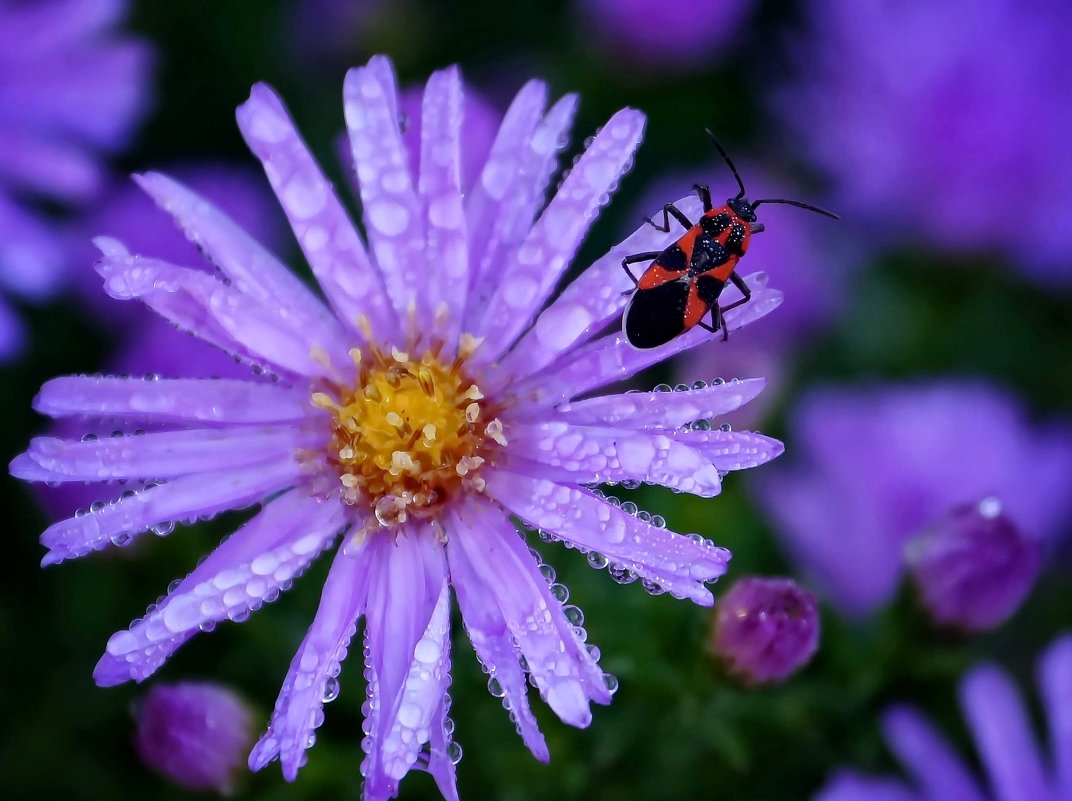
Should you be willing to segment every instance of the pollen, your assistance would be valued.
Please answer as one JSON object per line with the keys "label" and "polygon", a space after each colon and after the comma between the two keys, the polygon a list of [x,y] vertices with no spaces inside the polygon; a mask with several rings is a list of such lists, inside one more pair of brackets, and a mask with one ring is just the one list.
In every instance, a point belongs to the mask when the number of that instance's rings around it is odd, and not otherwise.
{"label": "pollen", "polygon": [[380,527],[392,528],[412,517],[430,518],[452,498],[464,492],[483,492],[484,484],[479,471],[506,442],[496,409],[465,371],[465,361],[480,342],[469,337],[456,360],[444,363],[435,349],[420,355],[393,347],[389,355],[372,348],[350,353],[359,374],[353,386],[323,388],[311,395],[311,405],[323,411],[331,429],[326,454],[330,484],[347,504],[367,511]]}

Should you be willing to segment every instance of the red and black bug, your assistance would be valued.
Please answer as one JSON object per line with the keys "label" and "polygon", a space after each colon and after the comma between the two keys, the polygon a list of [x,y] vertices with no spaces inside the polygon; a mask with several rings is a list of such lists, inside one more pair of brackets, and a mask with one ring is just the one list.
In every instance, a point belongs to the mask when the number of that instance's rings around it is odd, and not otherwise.
{"label": "red and black bug", "polygon": [[[797,201],[767,198],[752,202],[747,199],[744,185],[732,161],[711,132],[706,131],[734,175],[740,191],[722,207],[714,208],[708,186],[694,184],[705,213],[695,225],[671,203],[662,208],[664,219],[661,227],[648,217],[645,221],[661,232],[669,232],[671,216],[687,231],[662,252],[643,252],[622,259],[622,268],[636,286],[624,312],[623,329],[629,343],[639,349],[657,347],[698,325],[713,333],[721,329],[724,341],[729,335],[723,312],[747,302],[751,296],[750,288],[735,271],[737,264],[747,251],[751,234],[761,232],[765,227],[756,221],[755,209],[766,202],[796,206],[838,219],[834,213]],[[719,298],[728,281],[742,292],[743,297],[725,306],[718,306]],[[651,261],[639,280],[634,276],[628,265]],[[702,321],[709,312],[712,320],[711,325]]]}

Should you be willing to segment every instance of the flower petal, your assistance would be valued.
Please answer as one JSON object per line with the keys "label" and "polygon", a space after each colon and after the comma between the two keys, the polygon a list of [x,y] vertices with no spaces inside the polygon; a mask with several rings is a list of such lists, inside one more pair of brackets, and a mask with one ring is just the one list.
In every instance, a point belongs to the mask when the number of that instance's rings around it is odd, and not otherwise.
{"label": "flower petal", "polygon": [[502,265],[513,259],[518,246],[530,232],[534,219],[545,201],[545,190],[557,166],[558,155],[566,145],[569,131],[579,102],[575,94],[567,94],[556,102],[527,139],[518,143],[516,152],[509,158],[505,157],[498,168],[510,173],[493,175],[493,185],[502,194],[494,217],[484,229],[468,228],[477,244],[483,243],[482,255],[474,261],[475,274],[466,315],[465,330],[474,330],[481,322],[492,296],[500,285],[506,272]]}
{"label": "flower petal", "polygon": [[605,686],[601,669],[575,635],[559,601],[552,596],[544,579],[514,526],[502,511],[484,503],[472,502],[456,512],[449,548],[458,549],[450,558],[466,560],[474,576],[474,587],[481,583],[497,605],[544,700],[565,723],[584,728],[591,722],[590,701],[608,704],[612,696]]}
{"label": "flower petal", "polygon": [[45,383],[34,400],[34,407],[38,412],[54,417],[79,416],[117,418],[168,423],[188,422],[230,424],[238,423],[259,424],[299,420],[304,416],[309,402],[305,393],[278,385],[230,379],[159,379],[153,376],[142,378],[79,375],[56,378]]}
{"label": "flower petal", "polygon": [[264,602],[275,599],[282,587],[302,572],[331,541],[346,521],[337,502],[319,502],[298,491],[291,491],[272,502],[225,541],[140,620],[109,638],[107,649],[94,670],[94,678],[99,685],[108,686],[130,680],[143,681],[160,667],[166,659],[201,628],[226,619],[241,621]]}
{"label": "flower petal", "polygon": [[495,360],[510,347],[532,321],[568,267],[590,226],[626,171],[631,167],[634,154],[643,135],[645,117],[640,111],[624,109],[615,114],[597,134],[585,152],[572,168],[548,205],[508,264],[503,265],[503,279],[492,298],[478,332],[483,337],[493,333],[494,337],[480,353],[486,358]]}
{"label": "flower petal", "polygon": [[250,769],[258,771],[279,755],[284,778],[293,782],[304,761],[304,754],[310,743],[310,737],[323,719],[322,706],[338,693],[336,677],[355,633],[358,619],[366,605],[370,572],[379,564],[380,537],[357,549],[348,543],[338,550],[325,583],[316,615],[292,660],[266,731],[254,747],[249,757]]}
{"label": "flower petal", "polygon": [[339,318],[353,332],[362,332],[357,322],[362,316],[368,320],[377,336],[390,338],[397,330],[397,319],[387,297],[382,278],[374,268],[352,222],[297,131],[282,101],[268,86],[258,83],[253,87],[250,98],[236,110],[239,126],[250,149],[263,163],[265,171],[313,272]]}
{"label": "flower petal", "polygon": [[[48,474],[46,480],[56,482],[113,480],[118,479],[167,479],[209,471],[224,471],[276,460],[287,460],[308,436],[293,425],[200,429],[121,436],[82,441],[65,440],[53,437],[39,437],[32,439],[25,455]],[[17,472],[12,473],[17,477],[26,477]]]}
{"label": "flower petal", "polygon": [[672,433],[632,431],[617,428],[576,425],[563,421],[547,421],[538,423],[516,424],[509,427],[510,457],[519,456],[556,470],[538,474],[564,483],[589,484],[628,480],[647,481],[704,497],[712,497],[720,492],[721,481],[718,469],[701,452],[679,441]]}
{"label": "flower petal", "polygon": [[54,523],[41,536],[41,541],[49,550],[42,562],[45,566],[84,555],[112,544],[127,544],[135,537],[153,527],[170,526],[176,521],[187,520],[249,505],[291,484],[301,475],[302,467],[296,460],[290,459],[222,473],[211,472],[183,477],[138,491],[129,490],[120,498],[110,504],[91,507],[88,513]]}
{"label": "flower petal", "polygon": [[675,440],[694,449],[713,464],[718,470],[724,472],[752,468],[765,463],[784,453],[784,445],[780,441],[762,434],[747,431],[701,430],[694,429],[675,432],[673,436]]}
{"label": "flower petal", "polygon": [[424,280],[425,267],[421,209],[408,166],[408,159],[400,133],[397,106],[397,89],[391,62],[383,56],[374,56],[366,67],[352,69],[347,73],[344,84],[344,111],[364,213],[365,229],[388,294],[398,315],[405,320],[415,287]]}
{"label": "flower petal", "polygon": [[457,339],[469,285],[469,260],[465,212],[461,186],[461,159],[462,85],[457,66],[433,74],[429,80],[423,97],[421,129],[421,154],[419,172],[419,191],[424,203],[425,250],[427,269],[424,280],[415,285],[418,312],[436,328],[451,347]]}
{"label": "flower petal", "polygon": [[[532,328],[523,335],[515,350],[503,360],[503,368],[516,376],[525,376],[544,368],[564,352],[587,340],[601,331],[623,311],[635,287],[622,268],[622,261],[626,256],[649,251],[661,251],[678,239],[683,232],[679,226],[666,233],[646,223],[594,263],[564,289],[560,296],[541,312]],[[703,213],[702,204],[694,193],[677,201],[675,205],[691,220],[698,220]]]}
{"label": "flower petal", "polygon": [[399,531],[371,577],[366,618],[366,634],[369,713],[366,721],[369,751],[362,764],[366,799],[388,799],[397,793],[398,783],[415,764],[421,748],[430,738],[430,722],[449,680],[447,661],[447,575],[443,550],[428,527],[421,525]]}
{"label": "flower petal", "polygon": [[973,670],[962,682],[960,688],[961,706],[972,733],[979,755],[989,777],[992,793],[997,801],[1036,801],[1051,797],[1039,749],[1020,694],[1007,674],[992,665],[985,665]]}
{"label": "flower petal", "polygon": [[701,388],[670,392],[636,392],[600,396],[578,401],[558,410],[558,414],[575,424],[610,425],[639,429],[659,429],[676,428],[701,419],[708,419],[730,413],[756,397],[767,384],[763,377],[743,380],[735,379]]}
{"label": "flower petal", "polygon": [[903,766],[908,770],[927,798],[948,798],[960,801],[985,801],[985,797],[970,772],[948,743],[923,716],[910,707],[896,707],[883,714],[882,726],[885,738]]}
{"label": "flower petal", "polygon": [[[660,347],[642,350],[634,348],[621,333],[607,335],[580,347],[574,352],[567,351],[560,360],[539,373],[523,379],[512,388],[516,394],[534,394],[539,402],[557,404],[627,378],[646,368],[712,339],[711,333],[697,327]],[[753,290],[750,302],[724,313],[730,332],[774,310],[782,301],[781,291],[766,288],[766,274],[753,273],[745,279]],[[725,292],[727,303],[733,299],[730,286]],[[501,384],[510,383],[510,378],[503,372]]]}
{"label": "flower petal", "polygon": [[160,260],[131,256],[114,248],[114,241],[98,239],[97,243],[106,253],[96,266],[105,280],[105,291],[118,300],[139,299],[170,322],[208,342],[230,352],[269,362],[286,372],[307,376],[338,376],[341,369],[352,368],[352,363],[337,358],[334,367],[325,361],[330,343],[309,339],[314,332],[303,332],[282,324],[276,312],[261,305],[245,294],[202,271],[176,266]]}
{"label": "flower petal", "polygon": [[587,490],[557,484],[549,480],[526,477],[500,470],[487,470],[485,476],[488,494],[530,525],[582,549],[598,552],[620,567],[661,586],[677,597],[687,597],[699,604],[709,606],[714,602],[711,594],[703,584],[725,573],[730,553],[705,541],[697,541],[645,522],[600,499]]}
{"label": "flower petal", "polygon": [[518,660],[518,646],[511,634],[506,620],[491,589],[477,573],[460,543],[460,539],[480,536],[465,530],[473,524],[467,519],[454,516],[451,522],[452,529],[447,544],[447,553],[450,575],[467,633],[479,660],[488,671],[490,679],[498,683],[502,690],[504,705],[508,705],[523,741],[537,759],[543,762],[550,761],[547,746],[528,701],[526,676]]}
{"label": "flower petal", "polygon": [[884,777],[874,777],[843,770],[838,772],[815,797],[812,801],[876,801],[930,801],[911,791],[899,781]]}
{"label": "flower petal", "polygon": [[1064,634],[1044,653],[1038,668],[1038,681],[1048,718],[1053,770],[1055,798],[1072,798],[1072,636]]}

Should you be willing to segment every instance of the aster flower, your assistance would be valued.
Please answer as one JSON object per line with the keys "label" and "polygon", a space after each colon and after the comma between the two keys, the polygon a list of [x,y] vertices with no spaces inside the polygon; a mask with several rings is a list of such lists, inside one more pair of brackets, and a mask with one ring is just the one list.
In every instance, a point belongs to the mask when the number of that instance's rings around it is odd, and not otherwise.
{"label": "aster flower", "polygon": [[[44,0],[34,3],[0,0],[0,288],[30,300],[40,299],[56,289],[64,255],[49,224],[39,217],[28,201],[31,196],[67,203],[82,203],[96,193],[102,180],[97,154],[117,150],[125,144],[144,106],[149,53],[143,45],[117,35],[113,30],[125,11],[123,0]],[[15,354],[21,328],[0,297],[0,359]]]}
{"label": "aster flower", "polygon": [[1037,742],[1029,712],[1009,675],[994,665],[978,666],[963,679],[960,686],[960,703],[988,781],[986,789],[945,739],[920,713],[910,706],[896,706],[885,713],[882,720],[884,736],[892,752],[911,776],[911,786],[891,777],[871,777],[846,769],[835,775],[814,801],[1000,801],[1064,801],[1072,796],[1072,636],[1064,634],[1039,659],[1037,679],[1047,719],[1052,754],[1044,755]]}
{"label": "aster flower", "polygon": [[[1046,0],[957,0],[940,3],[857,2],[853,0],[822,0],[804,5],[805,27],[793,35],[797,79],[771,97],[773,112],[786,119],[800,141],[833,180],[835,207],[852,209],[888,240],[954,253],[1008,257],[1034,278],[1067,286],[1072,279],[1072,191],[1066,178],[1072,171],[1072,156],[1065,144],[1072,138],[1072,110],[1067,102],[1072,72],[1064,44],[1072,37],[1072,5]],[[1033,209],[1016,225],[1008,225],[1010,209]]]}
{"label": "aster flower", "polygon": [[[644,226],[601,258],[545,307],[589,226],[630,164],[643,132],[644,116],[629,108],[616,113],[592,139],[544,208],[542,200],[578,101],[570,94],[546,108],[546,86],[530,81],[507,111],[476,184],[461,185],[463,88],[456,68],[433,74],[423,95],[419,168],[412,176],[399,128],[397,86],[390,61],[377,56],[345,78],[344,107],[367,231],[367,248],[271,88],[258,84],[237,113],[242,134],[261,162],[329,305],[211,204],[171,178],[152,172],[136,179],[212,261],[217,274],[131,253],[116,239],[98,239],[105,289],[118,299],[139,299],[170,321],[253,366],[254,380],[149,379],[81,376],[56,379],[43,386],[35,408],[54,417],[106,417],[149,432],[82,442],[40,437],[12,463],[12,474],[35,481],[127,481],[121,496],[48,528],[42,537],[48,565],[228,509],[262,504],[258,511],[138,621],[113,636],[93,675],[101,686],[146,678],[193,635],[227,619],[239,621],[278,596],[324,550],[334,553],[319,608],[289,670],[269,726],[249,757],[254,770],[279,757],[285,777],[295,779],[363,615],[365,797],[390,798],[410,768],[428,769],[447,798],[456,798],[448,689],[450,678],[449,607],[452,587],[469,637],[533,754],[549,757],[526,696],[527,678],[557,715],[574,726],[590,723],[590,702],[608,703],[614,687],[583,640],[575,607],[564,608],[510,517],[582,552],[621,581],[640,578],[646,588],[710,605],[708,583],[723,574],[729,554],[701,537],[673,534],[660,520],[602,496],[590,484],[646,481],[707,497],[718,494],[724,472],[760,464],[781,453],[780,443],[755,433],[722,431],[707,420],[746,402],[762,388],[762,380],[697,385],[683,392],[592,395],[595,391],[706,339],[696,330],[660,348],[638,352],[614,329],[630,286],[619,265],[626,253],[665,247],[673,236]],[[732,329],[764,315],[781,299],[753,273],[753,299],[727,315]]]}
{"label": "aster flower", "polygon": [[135,747],[142,760],[152,769],[182,786],[194,790],[212,790],[225,795],[232,790],[253,739],[253,717],[249,709],[233,690],[215,683],[189,681],[171,685],[157,684],[134,707],[136,726]]}
{"label": "aster flower", "polygon": [[[1017,399],[986,384],[948,381],[914,385],[819,389],[803,400],[791,418],[790,429],[799,460],[783,473],[760,477],[756,487],[786,549],[816,581],[842,613],[853,615],[867,614],[892,599],[906,568],[906,557],[922,580],[940,618],[947,602],[962,610],[973,609],[994,624],[1010,613],[1034,577],[1032,552],[1066,528],[1072,506],[1065,479],[1072,471],[1072,433],[1066,423],[1032,424]],[[967,532],[952,525],[949,516],[966,507],[977,510],[979,504],[1017,530],[993,537],[983,528]],[[938,571],[926,568],[932,558],[944,560]],[[969,616],[961,616],[955,622],[976,629]]]}

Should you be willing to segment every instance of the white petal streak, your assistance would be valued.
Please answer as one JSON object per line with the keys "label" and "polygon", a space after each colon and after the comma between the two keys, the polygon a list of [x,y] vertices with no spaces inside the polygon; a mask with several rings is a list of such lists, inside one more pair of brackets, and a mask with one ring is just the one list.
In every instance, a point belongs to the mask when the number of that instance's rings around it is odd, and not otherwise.
{"label": "white petal streak", "polygon": [[389,296],[399,316],[405,321],[409,304],[414,300],[413,287],[423,280],[425,267],[421,209],[410,172],[407,155],[401,138],[397,107],[397,90],[393,70],[385,56],[375,56],[366,67],[352,69],[347,73],[344,84],[344,111],[364,214],[365,228]]}
{"label": "white petal streak", "polygon": [[599,132],[563,181],[557,192],[508,264],[503,265],[503,279],[491,301],[479,332],[484,335],[494,333],[494,341],[486,346],[486,358],[498,358],[518,337],[534,318],[568,267],[590,226],[626,171],[631,167],[634,154],[643,134],[645,119],[643,114],[633,109],[625,109],[616,113]]}
{"label": "white petal streak", "polygon": [[582,548],[600,553],[619,566],[660,585],[678,597],[687,597],[699,604],[709,606],[714,600],[703,583],[717,578],[725,572],[729,557],[728,551],[680,535],[638,519],[581,488],[561,485],[549,480],[530,478],[501,470],[485,471],[488,494],[527,523]]}
{"label": "white petal streak", "polygon": [[[503,367],[517,377],[536,372],[549,364],[562,353],[595,335],[623,311],[635,287],[622,268],[622,258],[642,252],[662,251],[680,237],[684,230],[678,227],[665,234],[645,222],[632,234],[598,260],[567,287],[538,317],[532,329],[525,333],[515,350],[504,359]],[[697,220],[702,213],[702,204],[693,193],[674,204],[691,220]],[[645,264],[631,265],[634,274],[639,275]],[[662,215],[655,213],[653,219],[660,220]]]}
{"label": "white petal streak", "polygon": [[720,492],[721,482],[718,469],[696,449],[675,440],[672,432],[629,431],[618,428],[577,425],[563,421],[546,422],[514,425],[509,428],[510,454],[530,459],[548,467],[557,468],[555,479],[566,483],[587,484],[629,480],[646,481],[704,497],[712,497]]}
{"label": "white petal streak", "polygon": [[[460,183],[462,102],[463,90],[458,69],[455,67],[433,74],[427,84],[422,104],[421,147],[419,187],[424,206],[427,269],[424,281],[416,283],[417,307],[425,320],[442,323],[441,335],[451,347],[458,335],[469,284],[469,261],[465,213]],[[446,310],[447,315],[441,322],[440,309]]]}
{"label": "white petal streak", "polygon": [[389,337],[394,333],[397,320],[387,298],[381,277],[372,265],[361,240],[329,181],[325,178],[294,125],[283,103],[268,86],[259,83],[253,87],[250,97],[237,111],[239,126],[251,150],[262,162],[267,176],[316,277],[340,319],[346,323],[352,333],[361,331],[356,321],[362,316],[368,319],[377,335]]}
{"label": "white petal streak", "polygon": [[635,429],[673,429],[698,420],[709,419],[730,413],[756,397],[767,384],[764,378],[730,381],[685,391],[663,392],[637,392],[601,396],[578,401],[558,410],[559,414],[574,424],[612,425]]}

